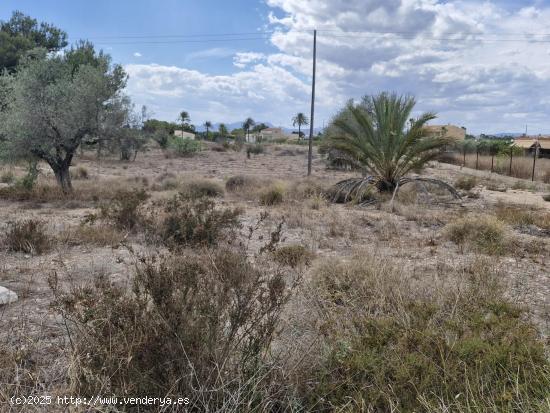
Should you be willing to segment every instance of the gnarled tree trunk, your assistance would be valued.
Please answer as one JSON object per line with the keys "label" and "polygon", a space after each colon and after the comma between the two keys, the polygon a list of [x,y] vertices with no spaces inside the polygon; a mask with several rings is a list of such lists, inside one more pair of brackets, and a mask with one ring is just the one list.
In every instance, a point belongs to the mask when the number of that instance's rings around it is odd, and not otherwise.
{"label": "gnarled tree trunk", "polygon": [[67,194],[72,192],[72,185],[70,173],[69,168],[70,164],[63,163],[60,167],[55,168],[54,171],[55,176],[58,183],[61,187],[63,192]]}

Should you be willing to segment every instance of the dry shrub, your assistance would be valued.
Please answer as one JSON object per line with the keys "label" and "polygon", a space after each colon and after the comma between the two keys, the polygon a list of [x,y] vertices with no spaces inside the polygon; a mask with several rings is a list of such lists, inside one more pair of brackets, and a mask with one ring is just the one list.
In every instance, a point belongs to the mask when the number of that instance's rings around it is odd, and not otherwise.
{"label": "dry shrub", "polygon": [[507,205],[501,202],[495,206],[495,213],[498,218],[499,219],[515,227],[519,227],[520,228],[534,225],[545,230],[550,230],[550,213],[544,210],[536,210],[527,206]]}
{"label": "dry shrub", "polygon": [[143,224],[144,220],[143,215],[140,209],[149,196],[142,188],[141,190],[127,191],[120,191],[110,203],[101,205],[99,217],[103,220],[112,223],[117,229],[124,230],[132,230],[139,224]]}
{"label": "dry shrub", "polygon": [[548,201],[546,202],[550,202],[550,194],[545,194],[543,195],[542,196],[543,200]]}
{"label": "dry shrub", "polygon": [[[179,194],[165,204],[163,213],[154,226],[156,231],[162,242],[171,248],[179,248],[183,246],[192,246],[201,245],[210,246],[215,245],[222,239],[226,237],[231,239],[230,234],[240,227],[239,218],[242,212],[240,209],[223,209],[217,208],[215,203],[208,198],[190,199],[185,195]],[[152,215],[156,216],[157,212],[153,209]]]}
{"label": "dry shrub", "polygon": [[511,245],[511,235],[505,226],[503,222],[492,216],[479,216],[470,215],[456,219],[445,226],[444,230],[447,237],[456,244],[462,246],[466,245],[472,249],[490,255],[502,255],[510,249]]}
{"label": "dry shrub", "polygon": [[244,251],[221,249],[214,251],[180,251],[177,255],[143,258],[138,266],[131,293],[101,278],[91,285],[64,292],[59,289],[55,277],[49,281],[56,295],[54,306],[67,320],[72,333],[74,348],[70,379],[73,392],[83,396],[101,395],[167,397],[186,397],[190,398],[189,411],[260,411],[274,403],[270,395],[275,370],[269,368],[268,351],[283,309],[290,296],[294,283],[289,284],[284,273],[249,261]]}
{"label": "dry shrub", "polygon": [[474,188],[477,184],[477,178],[474,176],[468,176],[464,175],[457,178],[457,179],[454,184],[456,188],[464,190],[469,191]]}
{"label": "dry shrub", "polygon": [[268,206],[272,206],[281,204],[284,200],[285,196],[285,188],[280,184],[275,183],[271,185],[260,192],[259,197],[259,201],[261,205]]}
{"label": "dry shrub", "polygon": [[4,171],[0,176],[0,183],[11,184],[14,182],[15,182],[15,177],[14,173],[10,170],[6,171]]}
{"label": "dry shrub", "polygon": [[182,185],[181,193],[190,198],[213,197],[222,197],[224,194],[224,190],[221,184],[215,181],[206,179],[194,179],[184,182]]}
{"label": "dry shrub", "polygon": [[9,251],[22,252],[29,254],[41,254],[48,251],[51,246],[51,241],[45,230],[45,223],[39,220],[29,219],[29,220],[14,222],[8,224],[8,229],[5,236],[5,244]]}
{"label": "dry shrub", "polygon": [[71,245],[75,245],[88,244],[102,247],[105,246],[118,246],[125,239],[125,235],[119,230],[112,226],[106,225],[93,226],[89,225],[81,225],[68,229],[59,234],[57,238],[62,242]]}
{"label": "dry shrub", "polygon": [[305,265],[310,265],[312,260],[314,256],[312,252],[307,248],[302,245],[297,244],[288,245],[279,247],[272,254],[274,261],[282,265],[288,266],[294,268]]}
{"label": "dry shrub", "polygon": [[314,179],[310,178],[306,178],[295,181],[291,183],[288,193],[289,197],[299,201],[316,197],[323,197],[327,189],[325,185],[318,181]]}
{"label": "dry shrub", "polygon": [[70,170],[71,178],[75,180],[85,180],[90,178],[88,170],[84,167],[78,167]]}
{"label": "dry shrub", "polygon": [[549,402],[550,364],[545,354],[545,347],[533,325],[524,319],[526,313],[505,299],[497,282],[498,274],[490,274],[490,265],[472,265],[469,275],[452,274],[438,289],[431,279],[423,281],[417,276],[409,277],[386,259],[363,254],[343,263],[328,259],[313,269],[311,294],[317,297],[316,301],[321,341],[319,361],[303,368],[297,383],[315,411],[416,412],[424,411],[439,412],[542,412]]}

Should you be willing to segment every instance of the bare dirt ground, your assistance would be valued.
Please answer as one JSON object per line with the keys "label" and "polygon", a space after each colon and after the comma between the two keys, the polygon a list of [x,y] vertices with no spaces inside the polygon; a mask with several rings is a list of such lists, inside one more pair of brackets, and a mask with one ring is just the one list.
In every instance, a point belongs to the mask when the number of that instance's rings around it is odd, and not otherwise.
{"label": "bare dirt ground", "polygon": [[[509,298],[529,308],[542,333],[550,334],[550,236],[543,232],[532,233],[509,228],[519,245],[513,253],[500,256],[488,256],[459,247],[444,237],[444,226],[455,218],[469,214],[490,214],[498,204],[513,205],[548,212],[550,203],[543,201],[541,195],[550,192],[548,185],[537,184],[529,190],[511,189],[520,180],[435,162],[423,174],[453,183],[459,176],[470,175],[479,177],[478,185],[469,192],[477,195],[450,203],[397,201],[391,213],[388,201],[380,206],[364,207],[289,197],[279,206],[261,206],[254,194],[227,193],[218,202],[223,205],[240,206],[245,210],[242,219],[245,226],[254,222],[262,211],[270,211],[269,223],[274,224],[285,217],[284,243],[298,243],[310,248],[318,260],[327,257],[347,258],[358,251],[367,251],[391,261],[413,273],[419,278],[434,279],[451,268],[465,270],[476,260],[487,260],[500,271]],[[22,351],[33,348],[32,360],[40,365],[37,374],[48,376],[48,391],[54,393],[56,388],[62,388],[65,357],[70,348],[70,341],[60,317],[50,309],[52,293],[47,280],[54,272],[65,282],[82,283],[101,273],[121,281],[129,279],[134,267],[134,258],[124,246],[96,246],[82,242],[68,242],[59,234],[78,226],[86,215],[95,211],[94,207],[83,201],[40,203],[0,199],[0,236],[4,234],[8,222],[33,218],[45,221],[49,233],[58,239],[50,253],[39,255],[9,252],[4,248],[0,250],[0,284],[16,292],[20,298],[17,303],[0,307],[0,340],[9,340]],[[207,150],[192,158],[167,158],[157,149],[139,155],[135,162],[124,163],[114,159],[97,162],[91,153],[74,163],[88,171],[90,178],[73,181],[75,188],[91,186],[107,189],[112,185],[145,187],[155,198],[168,197],[176,192],[174,188],[166,189],[161,184],[168,179],[183,181],[199,177],[213,179],[223,184],[230,176],[243,175],[278,181],[290,189],[304,178],[307,165],[306,147],[268,146],[265,154],[254,155],[248,160],[245,152],[216,152]],[[316,154],[313,165],[313,175],[316,182],[325,186],[357,174],[326,169],[324,161]],[[144,247],[145,241],[138,236],[127,240],[136,247]],[[43,181],[52,181],[49,171],[43,166]],[[21,175],[22,169],[15,168],[15,173]],[[523,248],[533,244],[538,248]],[[496,185],[498,190],[486,189]]]}

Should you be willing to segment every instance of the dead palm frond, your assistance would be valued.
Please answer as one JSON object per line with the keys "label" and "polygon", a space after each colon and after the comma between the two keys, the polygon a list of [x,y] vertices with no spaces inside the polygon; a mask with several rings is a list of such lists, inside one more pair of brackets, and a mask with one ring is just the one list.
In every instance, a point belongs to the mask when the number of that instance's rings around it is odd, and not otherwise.
{"label": "dead palm frond", "polygon": [[425,113],[415,119],[410,119],[410,115],[415,103],[414,98],[383,93],[367,99],[367,104],[357,105],[350,104],[347,109],[347,116],[341,116],[334,121],[334,131],[329,138],[329,146],[348,161],[353,160],[354,166],[359,166],[363,173],[363,177],[344,180],[336,184],[334,194],[339,199],[351,200],[364,193],[369,186],[383,192],[397,192],[402,186],[411,182],[422,181],[438,185],[446,189],[456,198],[460,198],[456,190],[441,180],[407,176],[410,172],[419,170],[430,161],[436,158],[443,147],[452,143],[453,139],[442,135],[431,136],[426,133],[426,124],[437,116],[431,112]]}

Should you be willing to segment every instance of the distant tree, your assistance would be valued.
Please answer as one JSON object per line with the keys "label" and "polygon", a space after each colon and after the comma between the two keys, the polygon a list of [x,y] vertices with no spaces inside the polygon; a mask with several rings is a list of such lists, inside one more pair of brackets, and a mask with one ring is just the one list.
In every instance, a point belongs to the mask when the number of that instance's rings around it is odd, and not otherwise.
{"label": "distant tree", "polygon": [[173,135],[175,130],[179,126],[174,123],[155,119],[147,119],[143,124],[142,129],[146,132],[151,133],[155,133],[161,131],[169,135]]}
{"label": "distant tree", "polygon": [[212,123],[209,121],[205,121],[204,125],[203,125],[206,129],[206,140],[208,140],[209,136],[209,131],[212,126]]}
{"label": "distant tree", "polygon": [[225,124],[223,123],[222,122],[219,126],[218,131],[220,136],[223,137],[223,138],[228,136],[228,130]]}
{"label": "distant tree", "polygon": [[266,124],[262,122],[263,123],[255,124],[256,125],[252,128],[252,132],[261,132],[263,130],[268,128],[269,126]]}
{"label": "distant tree", "polygon": [[58,183],[64,192],[70,192],[72,187],[69,169],[75,152],[85,137],[101,135],[105,119],[116,119],[110,114],[118,108],[118,103],[122,98],[121,91],[126,83],[127,76],[120,66],[111,66],[109,55],[95,55],[95,60],[81,64],[75,64],[75,59],[81,52],[78,46],[63,55],[47,56],[44,52],[41,59],[23,60],[14,75],[8,75],[11,89],[11,99],[4,112],[0,114],[0,128],[4,137],[2,144],[2,153],[8,153],[10,157],[27,159],[33,157],[45,161],[52,169]]}
{"label": "distant tree", "polygon": [[466,154],[473,150],[475,148],[475,144],[472,140],[468,139],[462,139],[464,140],[459,140],[455,143],[455,147],[462,153],[463,157],[463,166],[467,165],[466,164]]}
{"label": "distant tree", "polygon": [[190,124],[191,119],[187,111],[181,111],[177,120],[179,123],[182,131],[191,132],[191,133],[195,133],[195,128],[194,126]]}
{"label": "distant tree", "polygon": [[250,131],[251,128],[255,125],[255,121],[251,118],[249,116],[244,122],[242,126],[242,128],[245,132],[246,136],[246,140],[249,141]]}
{"label": "distant tree", "polygon": [[36,48],[43,48],[50,52],[58,51],[67,46],[67,33],[52,25],[42,22],[40,23],[36,20],[16,10],[8,21],[0,21],[0,73],[4,68],[11,72],[14,71],[19,62],[26,52]]}
{"label": "distant tree", "polygon": [[302,113],[299,113],[294,116],[292,120],[293,122],[293,126],[298,126],[298,135],[300,139],[301,137],[301,127],[309,124],[309,120],[308,120],[307,116]]}

